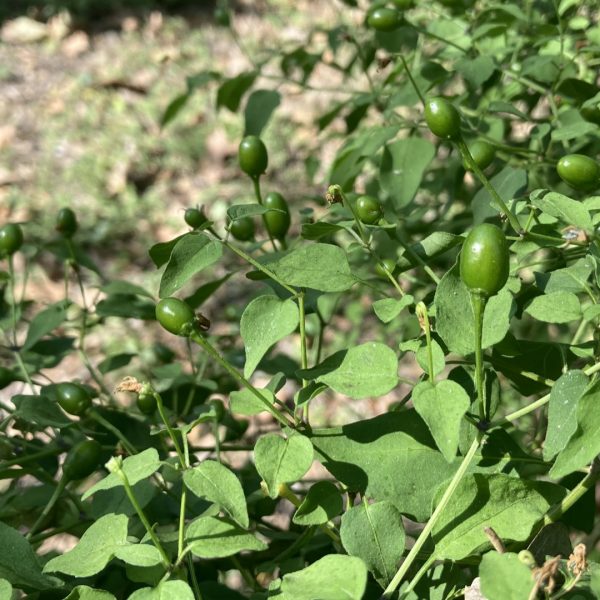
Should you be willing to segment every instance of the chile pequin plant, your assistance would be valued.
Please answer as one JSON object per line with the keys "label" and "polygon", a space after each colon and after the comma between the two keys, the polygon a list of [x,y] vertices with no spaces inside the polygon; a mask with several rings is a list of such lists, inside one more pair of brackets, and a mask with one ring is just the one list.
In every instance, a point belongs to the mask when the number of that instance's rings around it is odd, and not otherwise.
{"label": "chile pequin plant", "polygon": [[[595,491],[600,474],[600,355],[599,136],[600,94],[596,79],[600,27],[594,2],[363,2],[345,0],[337,22],[316,26],[296,48],[289,42],[255,56],[238,34],[233,3],[218,2],[215,22],[248,59],[249,69],[232,77],[210,70],[189,77],[186,90],[167,107],[160,124],[167,128],[200,87],[216,87],[216,107],[240,116],[234,170],[253,201],[232,198],[225,217],[210,205],[187,207],[177,232],[149,248],[150,278],[108,280],[87,250],[76,212],[64,206],[48,239],[36,239],[29,224],[12,220],[0,226],[0,371],[1,407],[0,589],[5,598],[336,600],[459,598],[545,600],[600,597],[600,526]],[[289,137],[305,174],[284,185],[288,163],[276,125],[283,98],[318,92],[328,99],[326,112],[317,116],[306,148]],[[29,286],[33,266],[47,266],[51,255],[64,278],[64,298],[42,306]],[[101,332],[117,326],[117,345],[104,344]],[[322,85],[319,70],[330,69],[339,80]]]}

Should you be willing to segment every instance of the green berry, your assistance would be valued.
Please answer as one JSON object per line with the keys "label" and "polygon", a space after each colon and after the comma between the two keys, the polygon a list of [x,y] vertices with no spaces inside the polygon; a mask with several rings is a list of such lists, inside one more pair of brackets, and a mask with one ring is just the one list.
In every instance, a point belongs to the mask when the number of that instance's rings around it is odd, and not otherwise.
{"label": "green berry", "polygon": [[460,116],[453,104],[443,97],[435,97],[426,101],[425,108],[425,120],[430,130],[437,136],[443,139],[455,139],[459,137],[460,133]]}

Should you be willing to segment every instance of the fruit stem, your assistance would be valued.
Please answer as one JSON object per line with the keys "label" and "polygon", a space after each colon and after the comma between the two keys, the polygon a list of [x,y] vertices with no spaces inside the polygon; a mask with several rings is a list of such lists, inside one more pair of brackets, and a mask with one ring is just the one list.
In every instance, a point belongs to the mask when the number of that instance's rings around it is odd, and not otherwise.
{"label": "fruit stem", "polygon": [[[263,201],[260,185],[260,176],[252,177],[254,190],[257,201],[262,207]],[[263,213],[262,218],[265,228],[274,251],[277,251],[277,247],[273,238],[268,228],[266,219],[266,215],[267,214]]]}
{"label": "fruit stem", "polygon": [[419,302],[416,307],[416,313],[421,327],[425,333],[428,358],[428,374],[430,382],[434,385],[435,379],[433,356],[431,337],[431,329],[426,307],[423,302]]}
{"label": "fruit stem", "polygon": [[164,406],[161,395],[152,388],[151,394],[152,393],[156,401],[159,414],[167,430],[168,434],[172,441],[182,468],[186,469],[188,465],[178,440],[175,432],[172,428],[166,415],[164,410]]}
{"label": "fruit stem", "polygon": [[508,220],[511,226],[518,235],[521,235],[522,229],[517,218],[510,210],[486,176],[476,163],[471,154],[467,145],[461,137],[456,140],[456,144],[464,160],[480,181],[488,193],[498,205]]}
{"label": "fruit stem", "polygon": [[410,69],[403,55],[404,54],[398,54],[402,62],[408,77],[424,108],[425,106],[425,98],[419,88],[416,82],[413,77]]}
{"label": "fruit stem", "polygon": [[487,298],[481,294],[476,292],[471,292],[471,302],[474,314],[475,336],[475,360],[476,364],[475,369],[477,395],[479,408],[479,414],[482,421],[486,421],[487,415],[485,400],[483,355],[482,344],[483,324],[485,308],[487,302]]}

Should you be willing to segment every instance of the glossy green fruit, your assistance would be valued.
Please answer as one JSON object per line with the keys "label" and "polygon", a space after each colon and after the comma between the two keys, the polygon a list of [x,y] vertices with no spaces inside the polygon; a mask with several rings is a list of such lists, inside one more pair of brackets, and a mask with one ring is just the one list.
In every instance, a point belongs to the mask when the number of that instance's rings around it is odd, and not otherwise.
{"label": "glossy green fruit", "polygon": [[600,167],[597,162],[587,156],[579,154],[571,154],[562,157],[558,162],[557,167],[557,171],[562,180],[575,189],[581,190],[592,189],[598,185],[600,177]]}
{"label": "glossy green fruit", "polygon": [[459,137],[460,131],[460,116],[453,104],[443,97],[434,97],[426,101],[425,106],[425,120],[430,130],[437,136],[444,139],[455,139]]}
{"label": "glossy green fruit", "polygon": [[253,135],[245,137],[240,143],[238,155],[240,167],[245,173],[254,178],[258,177],[266,171],[268,164],[268,156],[266,147],[260,138]]}
{"label": "glossy green fruit", "polygon": [[188,335],[193,327],[195,316],[194,312],[190,306],[185,302],[177,298],[172,297],[162,299],[157,303],[155,311],[156,318],[162,327],[171,333],[184,336]]}
{"label": "glossy green fruit", "polygon": [[283,196],[276,192],[271,192],[264,197],[263,204],[266,208],[279,210],[268,211],[264,215],[264,220],[268,231],[273,238],[280,240],[284,239],[289,229],[291,221],[289,210],[287,203]]}
{"label": "glossy green fruit", "polygon": [[474,227],[467,236],[463,245],[460,257],[460,275],[463,282],[471,292],[478,293],[485,297],[493,296],[504,286],[508,278],[509,270],[509,252],[507,240],[501,229],[492,224],[484,223]]}
{"label": "glossy green fruit", "polygon": [[[482,140],[477,140],[469,146],[469,151],[477,166],[482,170],[486,169],[493,161],[495,157],[495,148],[490,144]],[[469,168],[465,164],[465,168]]]}
{"label": "glossy green fruit", "polygon": [[241,217],[243,218],[237,219],[230,224],[230,232],[234,238],[240,241],[248,241],[254,238],[255,230],[254,222],[251,217]]}
{"label": "glossy green fruit", "polygon": [[23,233],[21,228],[18,224],[8,223],[0,228],[0,256],[9,256],[14,254],[22,246],[23,240]]}
{"label": "glossy green fruit", "polygon": [[390,8],[383,7],[379,8],[376,8],[370,11],[367,17],[367,22],[370,27],[378,31],[387,32],[394,31],[401,25],[402,19],[401,14],[396,9]]}
{"label": "glossy green fruit", "polygon": [[101,445],[95,440],[84,440],[73,447],[67,456],[63,465],[63,476],[69,481],[82,479],[92,474],[99,466],[101,455]]}
{"label": "glossy green fruit", "polygon": [[188,225],[194,229],[198,228],[204,224],[207,220],[206,216],[204,215],[203,211],[197,208],[186,208],[184,215],[184,219],[187,225]]}
{"label": "glossy green fruit", "polygon": [[56,218],[55,229],[65,237],[70,238],[77,232],[78,225],[75,213],[70,208],[66,207],[59,210]]}
{"label": "glossy green fruit", "polygon": [[81,385],[71,382],[64,382],[56,385],[56,394],[58,402],[61,407],[66,413],[77,416],[84,414],[91,405],[91,398],[89,392]]}
{"label": "glossy green fruit", "polygon": [[151,393],[142,390],[137,397],[136,403],[138,408],[142,414],[147,415],[151,415],[155,412],[157,405],[156,397]]}
{"label": "glossy green fruit", "polygon": [[375,224],[380,220],[383,214],[382,208],[380,202],[372,196],[365,195],[359,197],[356,202],[356,211],[360,220],[366,224]]}
{"label": "glossy green fruit", "polygon": [[[382,262],[390,273],[393,274],[396,268],[396,263],[393,259],[387,258],[383,258]],[[383,279],[388,279],[386,272],[380,263],[377,263],[375,267],[375,271],[377,275]]]}

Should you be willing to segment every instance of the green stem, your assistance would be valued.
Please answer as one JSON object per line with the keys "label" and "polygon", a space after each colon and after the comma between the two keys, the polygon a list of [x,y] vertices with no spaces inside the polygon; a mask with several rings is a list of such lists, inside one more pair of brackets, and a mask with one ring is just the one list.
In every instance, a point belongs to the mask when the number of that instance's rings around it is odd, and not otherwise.
{"label": "green stem", "polygon": [[286,284],[271,271],[252,257],[226,240],[221,240],[224,246],[239,256],[244,260],[266,275],[289,292],[295,297],[297,294],[296,290],[290,286]]}
{"label": "green stem", "polygon": [[409,584],[406,588],[402,590],[401,597],[404,597],[410,593],[416,586],[421,579],[426,573],[435,561],[435,554],[431,554],[426,560],[419,570],[412,579]]}
{"label": "green stem", "polygon": [[425,543],[438,520],[466,473],[477,452],[481,442],[481,435],[478,435],[463,459],[459,467],[445,491],[439,503],[413,546],[392,580],[383,593],[382,599],[389,599],[395,591],[408,571],[414,561],[417,557],[419,552]]}
{"label": "green stem", "polygon": [[[551,394],[549,393],[530,404],[499,419],[491,424],[490,428],[498,426],[504,426],[509,424],[513,421],[532,412],[548,403],[550,399]],[[584,370],[584,373],[589,377],[600,370],[600,362],[591,366]]]}
{"label": "green stem", "polygon": [[[301,369],[307,369],[308,365],[305,322],[305,292],[301,291],[298,295],[299,322],[301,353]],[[308,383],[304,378],[302,381],[302,386],[306,387]]]}
{"label": "green stem", "polygon": [[484,379],[484,369],[483,360],[482,339],[484,314],[487,298],[476,292],[471,292],[471,301],[474,313],[475,335],[475,355],[476,367],[475,371],[476,379],[476,385],[480,419],[485,422],[487,415],[485,400]]}
{"label": "green stem", "polygon": [[99,413],[94,410],[90,410],[89,416],[98,423],[113,434],[120,441],[127,452],[131,455],[137,454],[139,452],[132,443],[124,436],[122,432],[103,417]]}
{"label": "green stem", "polygon": [[424,108],[425,106],[425,98],[419,88],[416,82],[413,77],[410,69],[405,59],[403,54],[398,54],[403,64],[405,70],[409,79]]}
{"label": "green stem", "polygon": [[593,462],[588,474],[567,494],[563,500],[552,507],[546,514],[543,521],[543,525],[547,525],[555,522],[563,516],[587,491],[594,487],[600,476],[600,469],[598,463]]}
{"label": "green stem", "polygon": [[167,430],[168,434],[172,441],[182,468],[186,469],[187,466],[186,461],[175,432],[172,428],[165,413],[162,398],[156,391],[152,390],[157,403],[157,408],[160,416]]}
{"label": "green stem", "polygon": [[428,358],[428,374],[430,382],[433,384],[435,380],[434,366],[431,339],[431,329],[426,306],[423,302],[419,302],[416,308],[416,312],[421,326],[425,333]]}
{"label": "green stem", "polygon": [[187,556],[188,567],[188,571],[189,571],[196,600],[204,600],[197,580],[192,556],[189,553]]}
{"label": "green stem", "polygon": [[217,461],[221,463],[221,443],[219,429],[219,420],[215,417],[212,424],[213,429],[213,433],[215,440],[215,450]]}
{"label": "green stem", "polygon": [[178,530],[178,557],[182,556],[184,545],[185,518],[186,506],[186,502],[187,490],[185,485],[182,487],[180,503],[179,527]]}
{"label": "green stem", "polygon": [[25,538],[30,539],[43,522],[54,506],[68,483],[68,479],[64,476],[59,481],[55,489],[53,494],[41,513],[27,534]]}
{"label": "green stem", "polygon": [[[256,177],[252,177],[252,180],[255,194],[258,204],[263,205],[263,200],[260,187],[260,176]],[[269,230],[267,224],[266,215],[263,213],[262,217],[265,228],[274,251],[277,251],[277,247],[275,243],[274,239]]]}
{"label": "green stem", "polygon": [[168,568],[170,564],[170,561],[162,545],[137,500],[126,475],[119,463],[115,461],[117,474],[122,481],[127,495],[131,503],[152,541],[162,557],[164,566]]}
{"label": "green stem", "polygon": [[507,218],[511,226],[517,234],[521,235],[522,229],[516,217],[515,217],[486,176],[476,163],[471,154],[467,145],[461,137],[456,140],[456,144],[464,160],[480,181],[488,193],[498,205]]}
{"label": "green stem", "polygon": [[200,346],[221,366],[256,397],[261,401],[267,411],[281,424],[286,427],[295,428],[295,425],[290,421],[275,407],[240,373],[225,359],[219,353],[202,335],[197,332],[193,332],[189,338]]}

